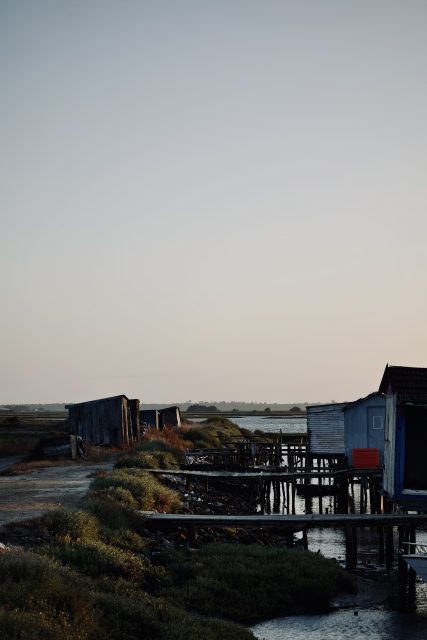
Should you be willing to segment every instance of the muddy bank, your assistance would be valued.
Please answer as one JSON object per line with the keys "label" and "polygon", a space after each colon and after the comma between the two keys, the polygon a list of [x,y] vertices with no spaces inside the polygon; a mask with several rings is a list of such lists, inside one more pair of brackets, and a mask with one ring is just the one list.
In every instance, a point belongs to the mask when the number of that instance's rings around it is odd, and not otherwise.
{"label": "muddy bank", "polygon": [[93,478],[93,474],[102,471],[108,472],[112,470],[114,463],[114,459],[101,462],[87,462],[71,463],[34,470],[30,473],[19,475],[2,476],[0,480],[0,528],[6,524],[39,517],[49,510],[62,506],[76,505],[86,494]]}

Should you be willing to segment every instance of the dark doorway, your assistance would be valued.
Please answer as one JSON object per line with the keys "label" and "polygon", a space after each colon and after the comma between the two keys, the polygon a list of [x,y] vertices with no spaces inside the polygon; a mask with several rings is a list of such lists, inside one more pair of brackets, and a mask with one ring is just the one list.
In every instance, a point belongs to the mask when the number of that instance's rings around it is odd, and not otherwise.
{"label": "dark doorway", "polygon": [[427,407],[411,407],[405,406],[405,452],[404,489],[421,490],[427,490]]}

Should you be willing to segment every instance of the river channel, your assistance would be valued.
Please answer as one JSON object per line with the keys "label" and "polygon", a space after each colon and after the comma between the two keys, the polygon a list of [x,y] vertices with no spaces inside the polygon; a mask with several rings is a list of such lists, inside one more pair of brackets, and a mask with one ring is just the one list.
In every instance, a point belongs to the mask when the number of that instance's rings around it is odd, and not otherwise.
{"label": "river channel", "polygon": [[[427,586],[417,579],[415,590],[407,604],[400,597],[396,581],[392,581],[393,586],[378,595],[372,593],[372,601],[369,601],[370,593],[364,599],[362,592],[359,604],[335,609],[330,614],[289,616],[267,621],[254,627],[252,631],[259,640],[420,640],[427,640]],[[267,417],[237,417],[232,419],[239,426],[252,431],[259,429],[267,432],[300,433],[306,432],[306,418],[273,418]],[[378,565],[377,534],[368,528],[359,532],[359,558],[360,566],[370,578],[370,583],[381,582],[385,577],[384,568]],[[327,557],[335,558],[343,565],[345,558],[344,535],[341,529],[321,529],[309,531],[309,548],[313,551],[318,551]],[[417,538],[418,542],[427,544],[427,532],[418,532]],[[305,505],[303,499],[298,499],[296,507],[298,513],[304,513]],[[409,612],[400,611],[406,604],[415,609]],[[332,498],[329,506],[327,497],[324,506],[332,510]],[[316,500],[313,500],[313,513],[316,513]],[[363,583],[359,590],[364,590]]]}

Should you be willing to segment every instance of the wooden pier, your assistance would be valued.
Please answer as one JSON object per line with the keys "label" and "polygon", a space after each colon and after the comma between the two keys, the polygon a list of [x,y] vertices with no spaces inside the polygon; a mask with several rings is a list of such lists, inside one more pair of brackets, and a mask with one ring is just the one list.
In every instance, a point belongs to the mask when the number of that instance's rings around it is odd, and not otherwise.
{"label": "wooden pier", "polygon": [[[346,561],[346,569],[354,569],[357,563],[357,529],[363,527],[377,528],[378,534],[378,543],[379,563],[385,563],[387,570],[391,570],[395,557],[393,528],[398,527],[399,533],[398,551],[406,548],[408,542],[415,543],[416,537],[416,528],[427,525],[427,514],[327,514],[281,515],[277,514],[267,515],[200,515],[178,514],[162,514],[154,512],[138,512],[143,516],[145,526],[150,529],[158,530],[184,528],[188,530],[188,538],[191,544],[195,544],[197,537],[197,531],[201,528],[238,528],[277,529],[283,531],[289,537],[289,533],[302,532],[302,539],[304,548],[308,548],[307,531],[314,528],[343,528],[345,533]],[[402,565],[400,561],[398,570],[402,572]]]}
{"label": "wooden pier", "polygon": [[[372,513],[382,512],[382,506],[379,491],[383,474],[377,469],[356,470],[352,469],[334,469],[326,467],[304,468],[292,472],[283,467],[253,467],[245,471],[237,471],[217,469],[180,469],[176,470],[146,469],[150,473],[182,477],[186,479],[187,487],[191,488],[191,481],[197,479],[204,481],[205,492],[209,491],[210,482],[219,481],[242,483],[242,487],[247,486],[254,499],[260,506],[262,512],[271,513],[278,513],[282,510],[289,514],[296,514],[297,495],[302,495],[305,499],[305,512],[310,513],[312,509],[312,498],[318,498],[318,510],[321,515],[324,510],[323,501],[326,496],[333,496],[333,512],[349,513],[355,511],[354,486],[356,482],[360,484],[360,512],[364,513],[369,505]],[[313,479],[317,484],[312,484]]]}

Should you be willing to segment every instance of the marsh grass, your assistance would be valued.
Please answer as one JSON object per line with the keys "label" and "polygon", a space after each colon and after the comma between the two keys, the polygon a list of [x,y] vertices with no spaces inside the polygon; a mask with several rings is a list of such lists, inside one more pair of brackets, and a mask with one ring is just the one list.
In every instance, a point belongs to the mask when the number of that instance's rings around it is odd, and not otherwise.
{"label": "marsh grass", "polygon": [[[129,468],[115,469],[111,474],[103,478],[96,478],[92,484],[92,495],[95,497],[109,495],[111,500],[117,498],[117,502],[122,503],[123,491],[128,492],[127,499],[133,503],[130,506],[146,511],[155,510],[161,512],[166,512],[177,511],[182,505],[178,493],[164,486],[158,479],[139,469]],[[121,493],[121,498],[118,497],[117,493]]]}
{"label": "marsh grass", "polygon": [[119,458],[115,465],[116,469],[125,468],[158,469],[171,470],[180,468],[180,463],[172,453],[168,451],[141,451],[137,453],[129,455],[125,455]]}
{"label": "marsh grass", "polygon": [[251,624],[261,620],[298,611],[327,611],[331,598],[340,590],[354,591],[354,584],[350,577],[334,562],[311,552],[287,549],[275,550],[258,545],[248,546],[229,544],[209,544],[193,557],[183,553],[170,556],[168,567],[173,578],[174,586],[167,595],[174,604],[194,610],[203,615],[215,615],[246,624]]}
{"label": "marsh grass", "polygon": [[[333,562],[305,551],[281,550],[235,544],[210,544],[191,554],[187,552],[162,553],[156,566],[149,561],[150,541],[145,539],[144,518],[137,510],[177,511],[181,505],[179,496],[141,468],[124,464],[107,475],[94,478],[89,494],[79,508],[60,508],[39,520],[48,533],[46,544],[37,546],[32,552],[11,552],[0,555],[0,637],[9,640],[161,640],[254,640],[253,634],[239,624],[248,625],[263,619],[296,611],[326,610],[330,599],[338,590],[353,590],[352,580]],[[177,463],[175,449],[165,441],[150,440],[128,457],[166,463],[172,458]],[[235,425],[209,420],[202,435],[220,439],[234,433]]]}
{"label": "marsh grass", "polygon": [[231,421],[226,418],[220,417],[212,417],[200,423],[196,423],[183,433],[183,437],[185,442],[194,448],[219,448],[225,446],[233,446],[229,443],[224,443],[224,441],[231,438],[240,437],[242,433],[241,429]]}

